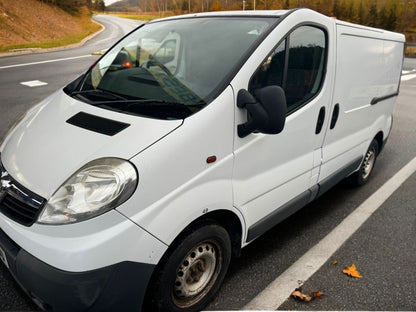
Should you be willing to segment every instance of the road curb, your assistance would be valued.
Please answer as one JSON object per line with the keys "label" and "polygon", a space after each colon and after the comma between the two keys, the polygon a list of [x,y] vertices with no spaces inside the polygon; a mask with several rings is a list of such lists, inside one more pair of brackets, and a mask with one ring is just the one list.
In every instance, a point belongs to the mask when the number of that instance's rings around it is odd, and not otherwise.
{"label": "road curb", "polygon": [[49,48],[43,49],[45,48],[27,48],[12,50],[8,52],[2,53],[0,53],[0,58],[5,57],[17,55],[21,55],[35,53],[41,53],[57,51],[65,50],[75,48],[81,47],[87,42],[99,34],[107,28],[102,24],[95,20],[94,19],[94,14],[91,19],[93,22],[99,24],[101,27],[101,29],[94,33],[88,36],[82,40],[80,42],[64,46]]}

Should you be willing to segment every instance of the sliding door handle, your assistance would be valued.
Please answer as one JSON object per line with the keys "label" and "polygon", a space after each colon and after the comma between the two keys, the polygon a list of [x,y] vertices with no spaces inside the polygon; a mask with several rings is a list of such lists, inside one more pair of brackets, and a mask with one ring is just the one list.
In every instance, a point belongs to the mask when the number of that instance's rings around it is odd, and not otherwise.
{"label": "sliding door handle", "polygon": [[331,131],[335,126],[337,122],[339,115],[339,104],[337,103],[334,108],[333,114],[331,120],[330,127]]}
{"label": "sliding door handle", "polygon": [[319,112],[317,123],[316,127],[315,134],[319,134],[321,132],[325,119],[325,107],[321,107],[320,111]]}

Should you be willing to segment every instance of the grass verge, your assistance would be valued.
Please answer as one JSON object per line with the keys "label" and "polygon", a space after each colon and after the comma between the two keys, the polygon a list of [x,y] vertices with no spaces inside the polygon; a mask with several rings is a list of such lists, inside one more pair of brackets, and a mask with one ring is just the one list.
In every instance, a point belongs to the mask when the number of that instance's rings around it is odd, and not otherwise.
{"label": "grass verge", "polygon": [[40,42],[27,43],[7,45],[0,45],[0,53],[4,52],[8,52],[12,50],[23,49],[33,49],[38,48],[45,49],[59,47],[79,43],[85,38],[94,33],[100,30],[102,27],[101,25],[91,20],[91,15],[75,16],[74,19],[82,26],[82,31],[76,34],[59,38],[55,40]]}

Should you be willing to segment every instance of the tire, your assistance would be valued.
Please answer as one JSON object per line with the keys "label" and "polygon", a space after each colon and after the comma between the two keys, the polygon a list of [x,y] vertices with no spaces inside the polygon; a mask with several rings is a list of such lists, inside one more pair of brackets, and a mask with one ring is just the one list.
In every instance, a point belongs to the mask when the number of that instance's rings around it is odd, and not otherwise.
{"label": "tire", "polygon": [[379,146],[378,142],[375,138],[371,143],[365,155],[361,165],[358,171],[351,175],[349,179],[352,184],[359,186],[364,185],[368,180],[376,162],[377,157],[379,152]]}
{"label": "tire", "polygon": [[227,231],[222,227],[216,224],[205,224],[186,233],[172,245],[168,252],[156,269],[149,289],[147,295],[149,300],[146,311],[192,312],[202,310],[211,300],[219,288],[224,278],[230,262],[231,256],[231,242]]}

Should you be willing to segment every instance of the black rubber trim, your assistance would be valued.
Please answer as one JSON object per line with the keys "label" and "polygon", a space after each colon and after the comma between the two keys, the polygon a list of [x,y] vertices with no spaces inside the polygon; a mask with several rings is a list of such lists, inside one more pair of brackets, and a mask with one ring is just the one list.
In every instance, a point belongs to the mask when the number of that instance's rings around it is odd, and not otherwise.
{"label": "black rubber trim", "polygon": [[324,193],[330,189],[335,185],[354,172],[358,169],[361,164],[363,157],[358,158],[336,172],[319,183],[319,191],[316,197],[319,197]]}
{"label": "black rubber trim", "polygon": [[249,228],[246,241],[249,242],[253,240],[267,231],[282,221],[302,208],[311,201],[311,196],[314,191],[307,190],[282,206],[277,209],[257,222]]}
{"label": "black rubber trim", "polygon": [[20,249],[20,247],[11,240],[0,228],[0,246],[3,251],[4,251],[10,270],[15,270],[15,264],[17,255]]}
{"label": "black rubber trim", "polygon": [[246,242],[250,242],[264,233],[305,206],[316,198],[320,196],[349,175],[358,169],[361,164],[363,158],[361,157],[353,161],[349,164],[339,170],[329,177],[325,179],[320,183],[312,187],[291,200],[268,215],[258,221],[248,229]]}
{"label": "black rubber trim", "polygon": [[46,311],[69,311],[73,312],[82,311],[141,311],[147,286],[156,265],[126,261],[94,270],[82,272],[69,272],[57,269],[39,260],[21,248],[0,229],[0,246],[6,255],[11,273],[17,282],[36,304]]}
{"label": "black rubber trim", "polygon": [[68,119],[66,122],[73,125],[92,131],[109,136],[113,136],[118,133],[130,126],[130,124],[128,124],[113,120],[93,115],[84,112],[80,112]]}
{"label": "black rubber trim", "polygon": [[375,97],[371,100],[370,104],[373,105],[374,105],[382,101],[395,97],[396,97],[400,94],[397,92],[384,96],[379,97]]}

